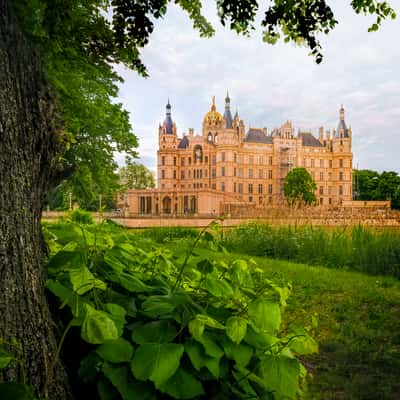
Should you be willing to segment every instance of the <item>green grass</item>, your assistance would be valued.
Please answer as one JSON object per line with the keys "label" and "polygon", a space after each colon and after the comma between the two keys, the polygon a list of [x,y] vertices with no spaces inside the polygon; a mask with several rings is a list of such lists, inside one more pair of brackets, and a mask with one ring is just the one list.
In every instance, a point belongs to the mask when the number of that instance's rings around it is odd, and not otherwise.
{"label": "green grass", "polygon": [[400,399],[400,283],[392,278],[371,277],[358,273],[319,268],[285,262],[280,262],[263,259],[257,259],[261,266],[279,280],[291,281],[293,285],[293,294],[288,304],[287,313],[291,314],[289,318],[297,319],[303,324],[314,313],[318,314],[319,323],[316,338],[320,345],[320,354],[305,360],[315,377],[311,386],[312,398],[329,399]]}
{"label": "green grass", "polygon": [[[313,377],[309,383],[309,399],[332,400],[391,400],[400,399],[400,282],[394,278],[378,276],[371,277],[361,273],[312,266],[285,261],[273,260],[262,257],[253,257],[261,267],[269,273],[271,278],[279,282],[292,282],[293,290],[288,302],[285,320],[289,323],[294,321],[303,326],[310,325],[312,315],[318,315],[318,326],[315,330],[315,337],[321,349],[318,355],[302,359]],[[213,253],[213,258],[226,257],[219,253]],[[240,253],[231,257],[248,257]]]}
{"label": "green grass", "polygon": [[231,251],[239,250],[245,254],[290,260],[315,265],[322,265],[335,268],[344,268],[376,275],[388,275],[400,278],[400,231],[384,229],[379,230],[369,229],[362,226],[328,229],[320,227],[306,226],[297,227],[291,226],[273,227],[266,225],[252,223],[244,225],[225,231],[221,239],[222,243]]}

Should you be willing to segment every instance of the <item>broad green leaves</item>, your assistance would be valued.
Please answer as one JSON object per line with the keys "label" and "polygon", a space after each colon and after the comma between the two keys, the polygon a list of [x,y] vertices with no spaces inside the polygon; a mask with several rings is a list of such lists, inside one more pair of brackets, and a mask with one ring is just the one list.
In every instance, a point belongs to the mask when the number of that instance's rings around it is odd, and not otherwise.
{"label": "broad green leaves", "polygon": [[167,381],[159,387],[159,390],[170,395],[171,396],[176,399],[191,399],[204,394],[204,390],[201,383],[191,374],[184,369],[180,367],[173,376]]}
{"label": "broad green leaves", "polygon": [[248,314],[251,319],[254,323],[255,327],[264,332],[271,333],[275,333],[279,328],[281,321],[281,316],[280,309],[278,304],[264,299],[257,299],[249,305],[248,310]]}
{"label": "broad green leaves", "polygon": [[131,363],[131,368],[134,376],[140,380],[151,380],[158,387],[165,383],[177,370],[184,351],[183,345],[177,344],[169,344],[161,343],[159,344],[144,344],[139,346]]}
{"label": "broad green leaves", "polygon": [[298,383],[300,372],[300,363],[295,359],[283,356],[265,355],[259,365],[259,373],[265,387],[269,391],[276,393],[275,397],[284,399],[286,398],[295,400],[298,389]]}
{"label": "broad green leaves", "polygon": [[226,331],[227,335],[233,342],[238,344],[242,341],[246,334],[247,330],[247,321],[241,317],[237,317],[233,316],[235,317],[229,317],[226,323]]}
{"label": "broad green leaves", "polygon": [[172,341],[176,337],[178,333],[176,329],[173,325],[171,321],[163,320],[159,320],[135,327],[133,331],[132,338],[133,341],[138,344],[157,343],[166,343]]}
{"label": "broad green leaves", "polygon": [[110,340],[116,340],[119,336],[118,330],[115,323],[108,313],[101,311],[99,311],[88,305],[86,307],[86,314],[82,325],[81,334],[83,339],[89,343],[96,344],[100,344]]}
{"label": "broad green leaves", "polygon": [[126,340],[122,338],[115,339],[117,340],[109,341],[105,342],[98,347],[96,351],[104,360],[114,363],[128,362],[131,360],[133,353],[133,346]]}
{"label": "broad green leaves", "polygon": [[[253,260],[217,261],[211,259],[209,248],[214,246],[212,234],[193,258],[184,256],[186,272],[181,274],[182,254],[175,256],[171,252],[153,244],[146,248],[135,247],[127,238],[102,237],[101,242],[107,244],[94,250],[90,242],[87,246],[67,245],[58,247],[57,257],[50,260],[51,270],[47,286],[60,300],[61,306],[70,308],[73,318],[73,325],[80,326],[82,339],[95,347],[81,362],[79,375],[87,384],[96,385],[101,400],[110,400],[119,396],[124,400],[136,398],[152,400],[165,395],[178,399],[210,398],[216,390],[231,398],[261,398],[279,400],[295,399],[300,390],[300,382],[305,376],[304,369],[293,356],[299,354],[310,354],[317,350],[317,345],[303,328],[292,326],[283,338],[279,334],[282,315],[291,288],[277,285],[266,277]],[[0,364],[9,362],[8,355],[0,355]]]}

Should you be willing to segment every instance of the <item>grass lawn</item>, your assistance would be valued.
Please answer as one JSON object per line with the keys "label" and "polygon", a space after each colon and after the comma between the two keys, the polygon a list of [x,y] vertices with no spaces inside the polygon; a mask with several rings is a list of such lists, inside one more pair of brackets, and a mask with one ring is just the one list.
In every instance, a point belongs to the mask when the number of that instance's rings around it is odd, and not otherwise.
{"label": "grass lawn", "polygon": [[[376,276],[370,276],[360,273],[305,265],[259,257],[251,257],[263,268],[271,274],[271,278],[279,282],[290,282],[293,286],[292,294],[289,299],[285,318],[288,323],[297,321],[304,326],[310,325],[312,315],[318,314],[318,325],[314,335],[320,346],[319,354],[302,359],[313,378],[309,382],[309,399],[333,400],[352,399],[368,400],[400,399],[400,282],[395,278]],[[231,254],[231,258],[251,258],[242,254]],[[227,257],[219,253],[214,253],[212,258]]]}
{"label": "grass lawn", "polygon": [[320,354],[304,360],[314,376],[310,389],[312,398],[325,400],[332,399],[400,399],[400,283],[393,278],[370,276],[364,274],[304,265],[260,258],[256,258],[260,265],[281,281],[290,281],[293,286],[293,292],[288,304],[287,312],[289,319],[297,319],[304,324],[309,323],[310,315],[317,312],[320,325],[316,331],[316,338],[320,346]]}

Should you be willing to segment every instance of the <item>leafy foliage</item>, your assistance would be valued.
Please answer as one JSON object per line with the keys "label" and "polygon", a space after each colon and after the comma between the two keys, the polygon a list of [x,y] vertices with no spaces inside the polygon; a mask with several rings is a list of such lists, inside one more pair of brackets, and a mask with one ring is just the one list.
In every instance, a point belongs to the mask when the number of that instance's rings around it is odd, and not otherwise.
{"label": "leafy foliage", "polygon": [[299,208],[303,205],[308,205],[315,204],[316,200],[315,194],[315,190],[317,189],[316,183],[306,169],[302,167],[298,167],[291,170],[286,176],[284,180],[284,184],[283,189],[286,201],[290,207],[297,205]]}
{"label": "leafy foliage", "polygon": [[[290,288],[277,286],[253,263],[241,259],[227,263],[210,259],[208,247],[218,247],[222,252],[229,253],[212,239],[217,226],[212,226],[208,236],[199,235],[196,240],[202,246],[183,248],[173,253],[166,248],[135,236],[117,234],[103,225],[81,227],[66,239],[56,225],[47,225],[46,236],[51,239],[52,253],[48,263],[49,279],[46,286],[59,300],[61,308],[68,307],[74,329],[79,329],[83,340],[87,343],[87,356],[81,361],[80,376],[86,382],[99,382],[97,387],[101,398],[120,399],[138,398],[153,399],[163,393],[177,399],[203,398],[212,399],[268,398],[275,399],[295,399],[302,394],[305,369],[295,356],[317,351],[317,346],[306,331],[294,332],[295,327],[281,329],[282,314]],[[314,343],[312,349],[306,343]],[[293,335],[300,339],[292,341]]]}
{"label": "leafy foliage", "polygon": [[133,189],[141,189],[154,188],[155,184],[154,177],[151,171],[144,166],[144,165],[133,162],[129,158],[126,160],[127,164],[125,167],[120,168],[119,172],[120,180],[124,190]]}
{"label": "leafy foliage", "polygon": [[398,173],[393,171],[385,171],[380,174],[378,172],[370,170],[353,170],[353,180],[355,195],[357,200],[391,200],[391,207],[395,209],[400,209],[400,177]]}

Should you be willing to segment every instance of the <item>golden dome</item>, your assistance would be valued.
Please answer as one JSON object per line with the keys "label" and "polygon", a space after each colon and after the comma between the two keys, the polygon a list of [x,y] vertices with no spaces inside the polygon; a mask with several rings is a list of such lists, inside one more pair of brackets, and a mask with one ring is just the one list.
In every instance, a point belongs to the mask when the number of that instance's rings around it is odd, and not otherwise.
{"label": "golden dome", "polygon": [[218,124],[223,121],[223,117],[222,114],[217,111],[216,112],[215,100],[215,96],[213,96],[212,101],[211,111],[207,112],[204,118],[204,123],[212,124],[214,125]]}

